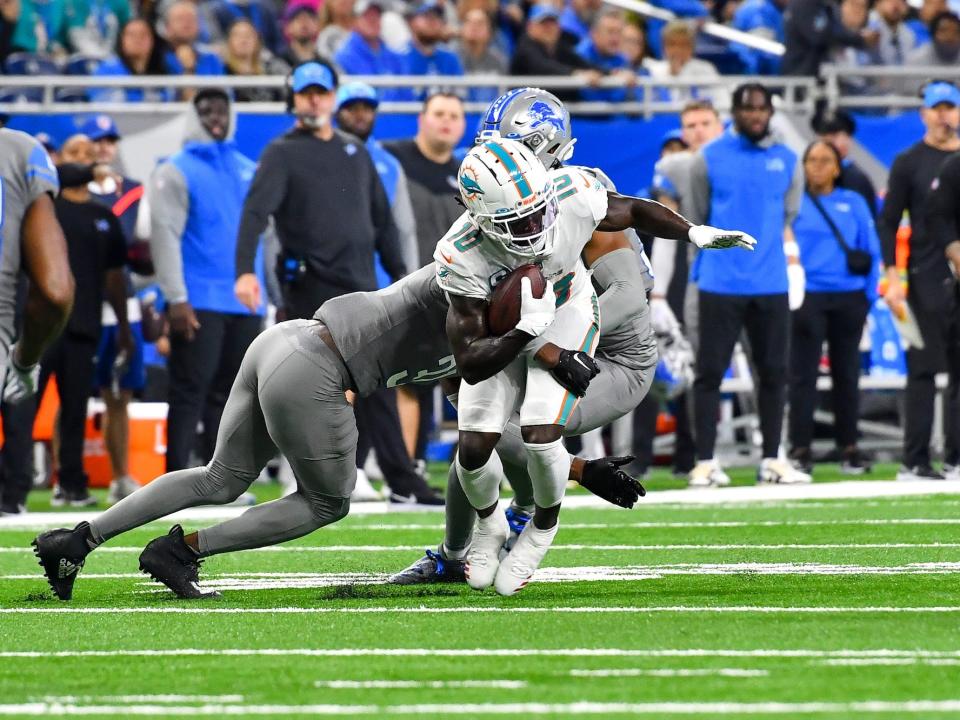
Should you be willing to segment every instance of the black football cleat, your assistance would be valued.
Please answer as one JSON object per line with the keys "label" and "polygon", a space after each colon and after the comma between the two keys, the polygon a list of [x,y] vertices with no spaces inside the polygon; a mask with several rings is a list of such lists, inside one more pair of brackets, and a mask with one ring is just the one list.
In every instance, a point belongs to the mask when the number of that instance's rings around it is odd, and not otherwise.
{"label": "black football cleat", "polygon": [[32,546],[52,590],[59,600],[67,601],[71,599],[74,583],[91,549],[87,541],[89,534],[89,523],[81,522],[73,530],[62,528],[45,532],[37,536],[32,542]]}
{"label": "black football cleat", "polygon": [[152,540],[141,554],[139,560],[140,570],[167,587],[179,597],[185,599],[195,599],[219,597],[219,592],[205,592],[200,588],[198,571],[202,561],[196,552],[186,544],[181,525],[174,525],[168,534]]}
{"label": "black football cleat", "polygon": [[388,584],[406,585],[443,583],[462,583],[466,581],[463,561],[447,559],[440,554],[426,549],[425,555],[410,566],[392,576],[388,580]]}

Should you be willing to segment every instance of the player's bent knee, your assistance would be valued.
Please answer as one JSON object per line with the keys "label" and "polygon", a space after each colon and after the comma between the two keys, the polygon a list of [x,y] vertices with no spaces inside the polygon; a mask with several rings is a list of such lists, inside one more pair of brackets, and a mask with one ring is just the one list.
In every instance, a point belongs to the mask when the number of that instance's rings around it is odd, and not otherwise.
{"label": "player's bent knee", "polygon": [[333,496],[302,489],[300,490],[309,504],[312,513],[317,522],[317,528],[334,523],[347,516],[350,508],[350,497]]}
{"label": "player's bent knee", "polygon": [[197,481],[196,488],[198,495],[208,500],[213,504],[224,504],[234,501],[243,494],[257,477],[257,473],[247,472],[228,468],[218,461],[213,459],[203,470],[203,474]]}
{"label": "player's bent knee", "polygon": [[500,433],[484,433],[465,431],[460,431],[459,436],[458,457],[462,467],[469,470],[475,470],[487,463],[500,437]]}
{"label": "player's bent knee", "polygon": [[525,443],[536,444],[545,444],[554,442],[562,438],[564,426],[560,425],[538,425],[536,426],[526,426],[521,429],[522,436]]}

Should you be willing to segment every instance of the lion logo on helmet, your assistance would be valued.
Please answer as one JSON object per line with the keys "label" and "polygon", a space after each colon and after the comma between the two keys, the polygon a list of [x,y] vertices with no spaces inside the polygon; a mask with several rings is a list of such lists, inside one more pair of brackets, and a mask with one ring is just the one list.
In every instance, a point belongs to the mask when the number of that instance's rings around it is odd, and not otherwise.
{"label": "lion logo on helmet", "polygon": [[537,101],[532,103],[527,113],[532,120],[531,127],[536,128],[545,125],[549,125],[559,132],[564,132],[564,127],[563,118],[547,103],[543,101]]}

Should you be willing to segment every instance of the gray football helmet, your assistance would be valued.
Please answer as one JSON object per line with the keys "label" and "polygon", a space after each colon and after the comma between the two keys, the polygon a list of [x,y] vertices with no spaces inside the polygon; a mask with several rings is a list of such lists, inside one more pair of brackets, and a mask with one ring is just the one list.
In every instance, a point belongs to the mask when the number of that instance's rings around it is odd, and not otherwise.
{"label": "gray football helmet", "polygon": [[569,113],[561,101],[551,93],[539,88],[518,88],[510,91],[494,100],[482,116],[476,139],[477,143],[487,139],[504,138],[520,141],[532,150],[548,169],[559,167],[572,156],[575,140],[572,135]]}

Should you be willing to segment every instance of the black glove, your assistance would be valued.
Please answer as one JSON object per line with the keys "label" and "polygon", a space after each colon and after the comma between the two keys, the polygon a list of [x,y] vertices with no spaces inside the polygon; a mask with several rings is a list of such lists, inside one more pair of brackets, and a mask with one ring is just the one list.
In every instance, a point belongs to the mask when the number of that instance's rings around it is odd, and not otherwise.
{"label": "black glove", "polygon": [[634,460],[634,456],[624,456],[620,457],[607,457],[586,462],[582,474],[579,484],[594,494],[611,503],[630,510],[638,499],[646,494],[645,488],[635,479],[622,470],[621,466],[626,465]]}
{"label": "black glove", "polygon": [[579,398],[584,396],[591,380],[600,372],[600,368],[591,356],[581,351],[561,350],[558,364],[549,371],[559,384]]}

